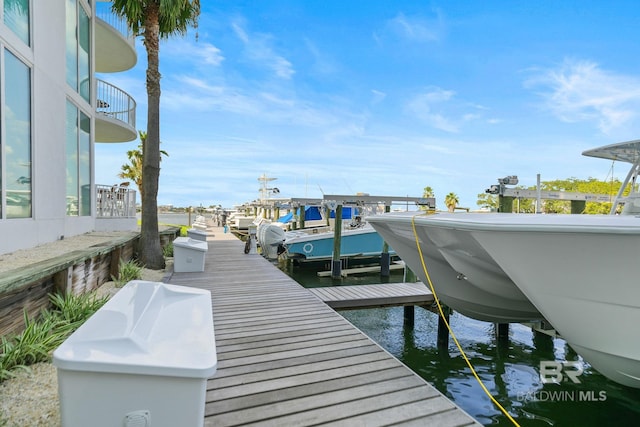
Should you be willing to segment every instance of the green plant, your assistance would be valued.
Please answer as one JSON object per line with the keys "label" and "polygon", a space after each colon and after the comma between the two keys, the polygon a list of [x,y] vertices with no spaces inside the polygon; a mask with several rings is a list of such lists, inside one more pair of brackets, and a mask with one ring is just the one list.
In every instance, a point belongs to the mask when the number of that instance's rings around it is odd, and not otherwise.
{"label": "green plant", "polygon": [[165,258],[168,257],[173,257],[174,255],[174,251],[173,242],[168,242],[163,248],[163,255]]}
{"label": "green plant", "polygon": [[108,299],[108,296],[97,297],[95,293],[86,293],[78,295],[49,294],[49,299],[52,305],[52,312],[55,316],[75,329],[105,304]]}
{"label": "green plant", "polygon": [[142,278],[142,267],[134,260],[130,260],[126,262],[120,260],[118,273],[118,277],[112,276],[112,279],[115,283],[116,287],[121,287],[130,281],[140,279]]}
{"label": "green plant", "polygon": [[[107,301],[107,297],[98,298],[92,293],[77,295],[70,295],[50,294],[49,298],[52,304],[52,309],[44,310],[37,319],[30,319],[25,310],[24,315],[25,329],[19,334],[0,338],[0,382],[15,376],[15,370],[19,369],[28,370],[28,365],[40,362],[50,361],[52,352],[72,333],[101,307]],[[0,418],[0,427],[3,422]]]}

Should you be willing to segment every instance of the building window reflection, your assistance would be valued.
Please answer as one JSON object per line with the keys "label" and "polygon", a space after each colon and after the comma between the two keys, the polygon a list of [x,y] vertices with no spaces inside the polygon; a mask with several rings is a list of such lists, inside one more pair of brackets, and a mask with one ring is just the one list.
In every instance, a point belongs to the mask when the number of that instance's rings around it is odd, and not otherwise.
{"label": "building window reflection", "polygon": [[26,45],[30,45],[29,5],[29,0],[5,0],[3,3],[3,23],[14,32]]}
{"label": "building window reflection", "polygon": [[90,15],[79,0],[66,0],[66,67],[67,81],[68,85],[81,95],[85,101],[91,102],[90,93],[91,70],[90,65],[90,44],[91,24]]}
{"label": "building window reflection", "polygon": [[2,114],[2,122],[4,129],[4,138],[1,143],[4,154],[4,174],[5,178],[4,189],[4,218],[27,218],[32,216],[32,208],[31,159],[32,155],[31,142],[31,69],[8,50],[4,50],[4,74],[3,78],[4,98],[4,106]]}
{"label": "building window reflection", "polygon": [[69,101],[67,101],[66,138],[66,215],[71,216],[91,216],[92,197],[91,188],[91,161],[90,118]]}

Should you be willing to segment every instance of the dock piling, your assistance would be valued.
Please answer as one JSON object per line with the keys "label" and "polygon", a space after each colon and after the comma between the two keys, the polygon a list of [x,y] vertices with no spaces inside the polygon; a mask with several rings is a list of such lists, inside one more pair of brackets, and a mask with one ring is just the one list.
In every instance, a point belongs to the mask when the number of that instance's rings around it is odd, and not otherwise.
{"label": "dock piling", "polygon": [[334,242],[332,260],[332,273],[331,277],[334,279],[338,279],[341,278],[341,262],[340,258],[341,246],[342,213],[342,209],[343,207],[341,203],[336,206],[335,213],[334,238]]}

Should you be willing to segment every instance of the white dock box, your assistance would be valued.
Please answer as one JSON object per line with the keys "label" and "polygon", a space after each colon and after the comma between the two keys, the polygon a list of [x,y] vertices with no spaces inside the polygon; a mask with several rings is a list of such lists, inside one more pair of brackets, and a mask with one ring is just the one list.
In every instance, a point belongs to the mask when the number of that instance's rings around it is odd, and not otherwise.
{"label": "white dock box", "polygon": [[187,229],[187,237],[200,241],[207,241],[207,235],[208,235],[207,231],[202,230],[194,228],[189,228],[191,229]]}
{"label": "white dock box", "polygon": [[61,420],[64,427],[77,427],[147,426],[152,427],[203,426],[207,379],[216,372],[217,363],[210,291],[147,281],[131,281],[126,285],[62,344],[53,354],[53,363],[57,367]]}
{"label": "white dock box", "polygon": [[200,272],[204,271],[205,257],[208,247],[208,243],[187,237],[178,237],[173,241],[174,253],[174,272]]}

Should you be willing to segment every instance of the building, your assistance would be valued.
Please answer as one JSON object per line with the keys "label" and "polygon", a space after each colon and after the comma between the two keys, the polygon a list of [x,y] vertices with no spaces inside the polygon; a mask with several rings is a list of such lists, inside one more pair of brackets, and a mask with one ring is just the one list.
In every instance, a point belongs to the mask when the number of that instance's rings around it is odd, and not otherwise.
{"label": "building", "polygon": [[111,13],[109,1],[83,0],[4,0],[0,25],[0,254],[25,248],[92,231],[121,230],[136,230],[135,191],[122,187],[95,183],[94,143],[113,143],[133,141],[137,136],[135,124],[136,103],[127,93],[95,75],[129,70],[138,62],[133,38],[125,22]]}

